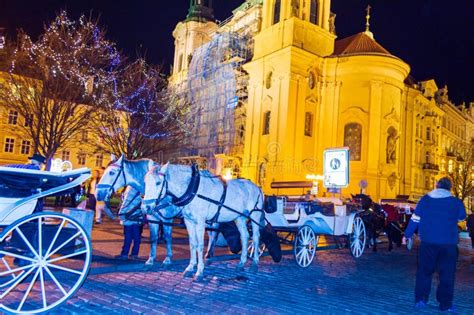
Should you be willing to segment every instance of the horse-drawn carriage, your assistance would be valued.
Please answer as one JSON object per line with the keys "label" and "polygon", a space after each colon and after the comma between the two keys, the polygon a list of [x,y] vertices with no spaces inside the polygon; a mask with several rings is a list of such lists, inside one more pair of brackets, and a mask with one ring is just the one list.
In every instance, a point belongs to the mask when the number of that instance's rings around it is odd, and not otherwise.
{"label": "horse-drawn carriage", "polygon": [[[270,223],[275,232],[286,232],[293,236],[293,248],[295,259],[299,266],[304,267],[308,267],[313,260],[316,252],[320,235],[335,237],[344,237],[347,244],[352,255],[356,258],[360,257],[365,249],[366,241],[366,234],[364,222],[358,215],[360,208],[357,204],[343,204],[342,201],[336,198],[317,198],[313,199],[306,196],[267,196],[266,200],[265,215],[266,220]],[[276,182],[272,184],[272,188],[291,188],[286,182],[280,183]]]}
{"label": "horse-drawn carriage", "polygon": [[90,177],[90,170],[85,168],[59,173],[4,167],[0,167],[0,309],[12,313],[40,313],[48,311],[64,302],[78,290],[87,276],[91,261],[91,248],[90,237],[81,225],[75,220],[61,213],[39,211],[38,205],[43,197],[70,193]]}

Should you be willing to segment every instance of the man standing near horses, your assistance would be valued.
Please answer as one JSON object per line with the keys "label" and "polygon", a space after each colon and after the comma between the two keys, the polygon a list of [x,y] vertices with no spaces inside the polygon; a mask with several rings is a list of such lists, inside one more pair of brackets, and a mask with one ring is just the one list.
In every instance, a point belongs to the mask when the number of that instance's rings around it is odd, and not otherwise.
{"label": "man standing near horses", "polygon": [[428,300],[431,287],[432,275],[438,268],[439,280],[436,297],[441,311],[454,311],[453,300],[456,266],[458,254],[457,244],[459,240],[457,223],[466,218],[466,212],[462,201],[451,195],[452,184],[448,177],[444,177],[437,182],[436,189],[423,196],[417,205],[415,212],[412,216],[404,237],[410,239],[417,228],[421,242],[418,254],[418,266],[416,275],[415,296],[415,308],[421,308],[425,307]]}

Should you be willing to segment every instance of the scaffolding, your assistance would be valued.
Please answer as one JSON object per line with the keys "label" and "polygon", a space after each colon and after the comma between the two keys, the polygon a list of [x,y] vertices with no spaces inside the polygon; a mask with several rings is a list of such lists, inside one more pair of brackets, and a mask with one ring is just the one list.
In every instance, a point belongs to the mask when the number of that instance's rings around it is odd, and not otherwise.
{"label": "scaffolding", "polygon": [[242,66],[252,58],[252,40],[250,36],[242,35],[232,32],[216,33],[211,41],[196,49],[191,58],[186,83],[186,94],[192,108],[191,113],[193,119],[191,125],[191,135],[179,150],[181,156],[198,156],[212,162],[215,156],[221,154],[234,154],[243,149],[245,130],[245,111],[248,95],[248,75]]}

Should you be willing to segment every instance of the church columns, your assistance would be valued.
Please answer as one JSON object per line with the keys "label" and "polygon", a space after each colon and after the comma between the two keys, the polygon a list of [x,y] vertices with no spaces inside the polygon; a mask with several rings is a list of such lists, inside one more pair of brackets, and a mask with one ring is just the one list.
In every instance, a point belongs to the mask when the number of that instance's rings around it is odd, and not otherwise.
{"label": "church columns", "polygon": [[381,118],[382,94],[383,82],[379,81],[371,81],[370,84],[369,107],[370,116],[369,117],[368,144],[368,152],[367,156],[368,162],[368,167],[367,169],[368,177],[372,179],[372,183],[369,183],[369,191],[372,190],[370,184],[374,184],[375,179],[375,188],[376,192],[372,195],[380,196],[380,185],[381,175],[380,162],[381,142]]}
{"label": "church columns", "polygon": [[319,4],[322,8],[321,7],[322,13],[322,21],[321,25],[325,30],[329,31],[329,22],[330,14],[331,0],[320,0],[319,3]]}

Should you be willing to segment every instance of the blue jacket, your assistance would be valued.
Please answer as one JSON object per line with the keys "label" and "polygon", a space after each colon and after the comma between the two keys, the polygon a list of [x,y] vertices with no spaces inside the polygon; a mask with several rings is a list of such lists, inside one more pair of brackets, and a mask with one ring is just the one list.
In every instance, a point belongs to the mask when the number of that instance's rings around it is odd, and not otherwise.
{"label": "blue jacket", "polygon": [[457,222],[466,219],[466,212],[462,201],[452,195],[448,190],[440,189],[435,189],[422,197],[418,204],[405,232],[405,237],[411,238],[418,227],[419,232],[419,236],[422,242],[434,244],[453,245],[457,244],[459,240]]}

